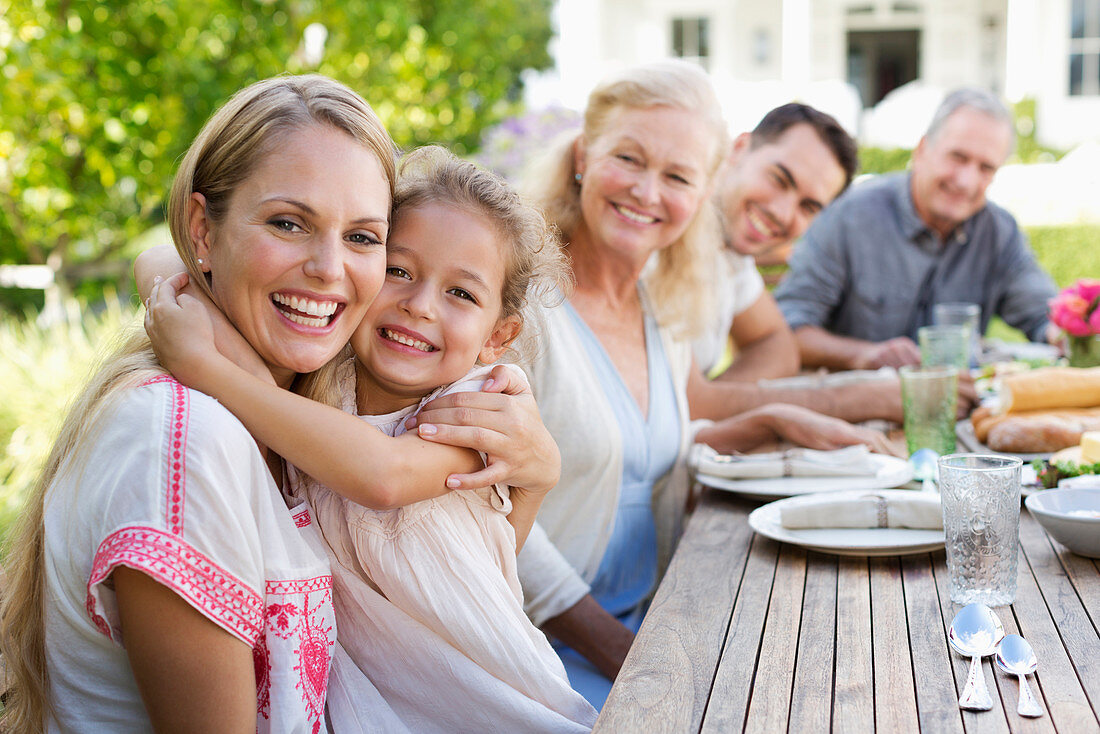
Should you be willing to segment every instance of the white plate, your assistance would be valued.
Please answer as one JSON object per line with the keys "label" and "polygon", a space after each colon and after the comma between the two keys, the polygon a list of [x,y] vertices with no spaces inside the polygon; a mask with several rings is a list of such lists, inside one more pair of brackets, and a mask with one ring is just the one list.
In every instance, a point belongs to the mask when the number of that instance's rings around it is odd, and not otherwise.
{"label": "white plate", "polygon": [[[784,528],[780,523],[780,511],[783,506],[818,501],[814,496],[799,496],[775,501],[755,509],[748,517],[749,526],[757,533],[778,541],[802,546],[810,550],[844,556],[886,556],[916,554],[934,551],[944,546],[944,534],[942,530],[926,530],[903,528],[826,528],[794,529]],[[912,498],[916,490],[880,490],[879,493],[888,499],[892,495],[904,493]],[[863,496],[867,490],[836,492],[838,498]],[[930,495],[927,501],[939,504],[938,495]]]}
{"label": "white plate", "polygon": [[912,478],[912,468],[906,460],[881,454],[871,454],[869,458],[878,463],[877,473],[873,476],[803,477],[734,479],[699,473],[695,479],[703,485],[736,493],[747,497],[769,500],[786,497],[830,491],[853,489],[877,489],[895,487],[905,484]]}

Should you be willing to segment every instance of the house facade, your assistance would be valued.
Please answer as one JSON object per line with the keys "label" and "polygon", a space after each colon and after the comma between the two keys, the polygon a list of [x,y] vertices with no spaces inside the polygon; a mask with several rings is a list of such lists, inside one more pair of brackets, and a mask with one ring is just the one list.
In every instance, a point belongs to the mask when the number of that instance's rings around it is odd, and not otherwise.
{"label": "house facade", "polygon": [[[559,0],[556,12],[560,30],[557,46],[559,100],[578,108],[595,78],[612,67],[675,55],[694,60],[711,73],[735,130],[749,127],[770,107],[795,97],[826,109],[867,142],[887,143],[876,138],[874,119],[877,109],[906,93],[937,101],[945,90],[966,84],[989,88],[1011,101],[1034,98],[1036,132],[1042,144],[1067,149],[1087,140],[1100,141],[1100,0]],[[919,120],[893,144],[911,146],[926,120]],[[880,135],[883,128],[898,129],[899,125],[878,125]],[[903,112],[898,120],[909,120],[913,116]]]}

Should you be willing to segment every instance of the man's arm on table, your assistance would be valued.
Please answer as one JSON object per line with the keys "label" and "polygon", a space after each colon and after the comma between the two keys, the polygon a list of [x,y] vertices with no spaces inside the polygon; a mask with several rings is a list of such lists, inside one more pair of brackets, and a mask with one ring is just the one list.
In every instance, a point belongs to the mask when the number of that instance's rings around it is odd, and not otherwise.
{"label": "man's arm on table", "polygon": [[733,364],[716,378],[722,380],[750,380],[791,376],[797,373],[799,366],[798,346],[793,334],[787,325],[772,295],[765,290],[746,310],[736,316],[731,327],[730,336],[737,348],[737,353]]}
{"label": "man's arm on table", "polygon": [[821,327],[807,324],[798,327],[793,334],[799,346],[802,363],[805,367],[825,367],[831,370],[876,369],[884,366],[895,367],[920,363],[920,350],[912,340],[903,336],[880,342],[873,342],[834,334]]}
{"label": "man's arm on table", "polygon": [[617,619],[599,605],[591,595],[586,595],[581,600],[561,614],[546,620],[542,625],[542,629],[580,654],[612,681],[616,678],[634,639],[634,634]]}
{"label": "man's arm on table", "polygon": [[752,382],[724,381],[709,381],[694,366],[688,380],[687,391],[691,417],[721,420],[770,403],[787,403],[797,405],[850,421],[860,421],[881,418],[900,422],[902,417],[900,389],[896,378],[874,378],[856,383],[815,387],[773,387]]}

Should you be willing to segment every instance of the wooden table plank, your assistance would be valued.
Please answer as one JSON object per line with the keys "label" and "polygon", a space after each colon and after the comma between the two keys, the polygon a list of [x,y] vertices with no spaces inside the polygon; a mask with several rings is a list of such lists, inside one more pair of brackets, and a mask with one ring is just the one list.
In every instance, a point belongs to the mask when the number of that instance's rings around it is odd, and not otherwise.
{"label": "wooden table plank", "polygon": [[871,587],[868,560],[861,558],[841,558],[838,565],[836,619],[836,650],[833,713],[833,729],[839,732],[868,732],[874,729],[874,686],[872,640]]}
{"label": "wooden table plank", "polygon": [[[993,709],[984,713],[959,709],[964,728],[968,734],[1006,734],[1010,729],[1007,711],[1015,712],[1015,698],[1006,704],[1007,693],[998,676],[992,656],[982,659],[982,674],[993,701]],[[938,552],[932,556],[936,562],[933,569],[942,623],[942,636],[945,641],[951,621],[962,606],[951,601],[945,552]],[[954,674],[956,704],[968,678],[970,659],[952,650],[948,643],[947,647]],[[1002,607],[994,610],[1004,625],[1006,617],[1011,617],[1011,607]]]}
{"label": "wooden table plank", "polygon": [[[1036,718],[1021,717],[1015,712],[1018,704],[1019,688],[1015,676],[1007,674],[994,664],[995,680],[996,687],[993,695],[1000,695],[1001,707],[1005,712],[1009,729],[1014,734],[1051,734],[1057,731],[1049,714]],[[1015,611],[1011,609],[1012,613],[999,615],[1003,622],[1006,634],[1020,634],[1015,615]],[[1028,678],[1028,686],[1046,713],[1047,706],[1044,701],[1035,676],[1031,674]]]}
{"label": "wooden table plank", "polygon": [[873,645],[874,706],[875,728],[882,732],[912,732],[918,730],[918,722],[914,683],[914,669],[910,652],[904,594],[899,560],[895,557],[869,559],[872,612],[872,623],[874,628]]}
{"label": "wooden table plank", "polygon": [[1008,632],[1018,631],[1030,640],[1039,659],[1039,673],[1028,678],[1047,715],[1026,720],[1015,713],[1018,690],[1015,678],[998,671],[988,658],[982,667],[996,703],[993,712],[960,712],[956,698],[964,683],[969,661],[949,650],[945,631],[958,606],[949,601],[944,552],[896,558],[834,558],[752,535],[745,518],[755,504],[716,493],[704,497],[596,727],[602,732],[790,732],[794,734],[822,731],[932,732],[1100,734],[1095,704],[1100,703],[1100,569],[1095,561],[1072,555],[1051,541],[1026,510],[1022,513],[1018,593],[1013,607],[997,609]]}
{"label": "wooden table plank", "polygon": [[[642,627],[596,725],[595,731],[619,732],[636,731],[659,732],[681,732],[698,730],[706,704],[753,534],[745,519],[753,505],[742,500],[705,495],[691,520],[647,615],[647,623]],[[723,558],[726,562],[714,563],[715,558]]]}
{"label": "wooden table plank", "polygon": [[[1047,535],[1048,540],[1080,600],[1095,631],[1100,635],[1100,584],[1094,583],[1098,573],[1098,560],[1080,556],[1066,549],[1061,543]],[[1025,511],[1030,523],[1041,528],[1036,519]]]}
{"label": "wooden table plank", "polygon": [[1047,536],[1031,515],[1026,511],[1021,514],[1020,541],[1027,567],[1019,577],[1020,588],[1015,606],[1016,618],[1022,634],[1032,644],[1039,662],[1037,680],[1049,715],[1060,732],[1098,732],[1100,727],[1091,701],[1100,703],[1100,683],[1096,657],[1100,655],[1100,642]]}
{"label": "wooden table plank", "polygon": [[763,631],[772,591],[780,544],[762,536],[755,536],[750,547],[749,556],[708,704],[701,731],[705,734],[722,734],[733,731],[740,731],[744,725],[752,692]]}
{"label": "wooden table plank", "polygon": [[[1032,642],[1039,633],[1038,625],[1045,619],[1046,627],[1041,634],[1057,639],[1057,633],[1046,609],[1021,546],[1019,550],[1017,595],[1010,613],[999,613],[1007,634],[1020,634]],[[1044,690],[1037,675],[1028,676],[1028,683],[1033,693],[1046,713],[1041,717],[1032,719],[1019,716],[1016,712],[1019,690],[1015,677],[1005,673],[994,665],[998,689],[1011,731],[1018,734],[1047,733],[1057,731],[1056,723],[1049,711],[1050,706],[1044,697]],[[1058,679],[1075,679],[1071,668],[1059,669],[1058,663],[1051,659],[1040,666],[1040,670],[1057,689],[1063,685]],[[1033,634],[1030,638],[1020,627],[1020,617],[1035,621],[1028,627]],[[1062,650],[1062,660],[1069,663]]]}
{"label": "wooden table plank", "polygon": [[806,551],[799,547],[782,544],[780,548],[755,679],[744,730],[766,734],[787,730],[788,724],[799,627],[802,614],[807,558]]}
{"label": "wooden table plank", "polygon": [[838,565],[836,557],[810,552],[807,557],[807,567],[801,623],[798,635],[798,647],[790,707],[789,730],[795,732],[828,731],[831,724],[833,705],[834,675],[834,652],[836,645],[837,613],[837,585]]}
{"label": "wooden table plank", "polygon": [[939,606],[938,597],[929,554],[903,557],[901,563],[907,620],[909,625],[909,642],[912,655],[919,725],[921,731],[940,733],[964,731],[958,705],[951,660],[946,641],[945,626]]}

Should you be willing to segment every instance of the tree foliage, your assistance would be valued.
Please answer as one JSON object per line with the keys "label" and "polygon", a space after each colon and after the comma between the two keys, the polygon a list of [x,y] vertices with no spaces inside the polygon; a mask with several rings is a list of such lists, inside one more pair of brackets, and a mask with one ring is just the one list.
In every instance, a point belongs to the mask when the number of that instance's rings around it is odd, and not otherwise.
{"label": "tree foliage", "polygon": [[[350,0],[340,3],[311,0],[137,0],[109,3],[47,0],[0,0],[0,263],[50,263],[70,285],[95,276],[117,277],[128,268],[127,242],[163,217],[163,203],[177,160],[210,113],[241,86],[278,73],[318,71],[350,84],[374,106],[400,146],[439,141],[464,154],[475,148],[481,130],[517,110],[523,68],[547,68],[550,0]],[[307,26],[321,23],[328,32],[321,59],[310,58],[302,39]]]}

